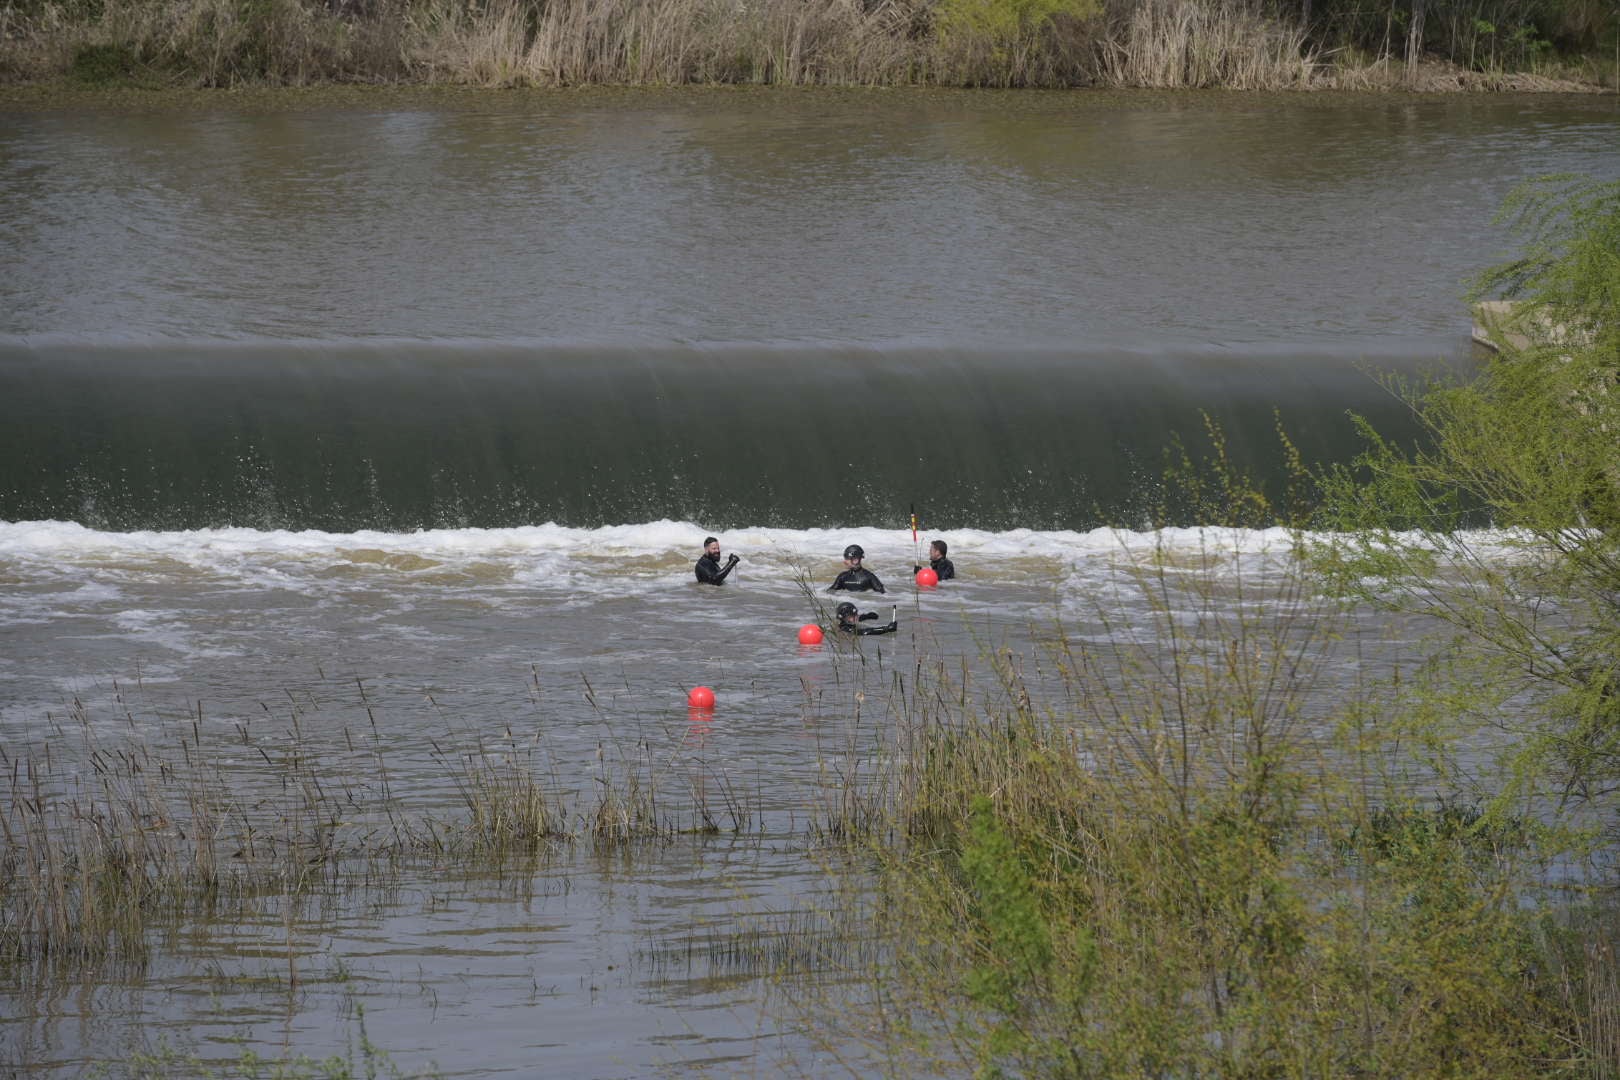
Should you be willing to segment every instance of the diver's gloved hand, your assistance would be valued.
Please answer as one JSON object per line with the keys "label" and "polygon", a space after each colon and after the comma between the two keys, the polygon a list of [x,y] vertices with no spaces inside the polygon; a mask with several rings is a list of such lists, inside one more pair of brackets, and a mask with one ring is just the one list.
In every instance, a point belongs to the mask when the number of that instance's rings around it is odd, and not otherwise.
{"label": "diver's gloved hand", "polygon": [[859,615],[859,621],[866,621],[875,620],[880,616],[875,612],[867,612]]}
{"label": "diver's gloved hand", "polygon": [[734,565],[740,561],[740,557],[735,553],[731,553],[728,558],[728,565]]}

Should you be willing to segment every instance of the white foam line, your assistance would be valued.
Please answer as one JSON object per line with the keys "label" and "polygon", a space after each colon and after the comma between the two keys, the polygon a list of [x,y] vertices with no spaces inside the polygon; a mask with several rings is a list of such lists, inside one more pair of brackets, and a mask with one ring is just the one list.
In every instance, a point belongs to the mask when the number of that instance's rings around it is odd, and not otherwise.
{"label": "white foam line", "polygon": [[[573,560],[660,558],[676,555],[698,557],[704,535],[719,535],[725,549],[745,556],[813,566],[836,565],[846,544],[861,544],[873,569],[910,565],[916,551],[937,537],[949,541],[951,556],[982,564],[988,559],[1044,558],[1068,562],[1083,557],[1144,555],[1159,548],[1216,555],[1273,555],[1292,551],[1293,537],[1286,529],[1173,528],[1156,531],[1129,531],[1103,528],[1081,531],[958,529],[920,532],[915,549],[909,529],[847,528],[784,529],[761,527],[715,530],[693,523],[661,521],[583,529],[553,524],[494,529],[472,528],[393,532],[268,531],[245,528],[117,532],[94,530],[77,523],[56,521],[0,522],[0,558],[44,562],[95,560],[166,559],[204,568],[311,558],[371,563],[351,556],[363,550],[408,555],[439,561],[530,560],[550,556]],[[1510,551],[1515,537],[1504,532],[1480,531],[1459,537],[1484,550]]]}

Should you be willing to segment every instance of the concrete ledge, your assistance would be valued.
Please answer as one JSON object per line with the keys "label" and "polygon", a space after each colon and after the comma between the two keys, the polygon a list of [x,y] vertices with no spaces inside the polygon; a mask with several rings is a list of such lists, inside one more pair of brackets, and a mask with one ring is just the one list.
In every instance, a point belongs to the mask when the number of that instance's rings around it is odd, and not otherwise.
{"label": "concrete ledge", "polygon": [[1522,304],[1516,301],[1496,300],[1476,303],[1472,307],[1473,321],[1472,340],[1494,351],[1501,351],[1504,346],[1514,350],[1524,350],[1536,345],[1588,345],[1592,342],[1590,333],[1573,329],[1562,323],[1552,323],[1542,314],[1523,320],[1518,312]]}

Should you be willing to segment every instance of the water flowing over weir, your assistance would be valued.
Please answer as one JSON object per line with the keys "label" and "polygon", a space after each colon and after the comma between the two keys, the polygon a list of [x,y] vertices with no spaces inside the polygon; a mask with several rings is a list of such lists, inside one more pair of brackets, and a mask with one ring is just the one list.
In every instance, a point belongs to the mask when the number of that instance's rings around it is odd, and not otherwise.
{"label": "water flowing over weir", "polygon": [[[1548,171],[1617,174],[1620,116],[1610,99],[1225,94],[445,92],[348,98],[210,95],[195,106],[0,109],[0,649],[0,802],[15,815],[42,804],[25,767],[86,800],[121,789],[104,765],[137,769],[139,837],[202,852],[225,877],[251,870],[234,841],[307,826],[356,854],[306,899],[207,876],[197,904],[158,914],[114,960],[0,966],[0,1071],[49,1080],[120,1068],[165,1039],[202,1065],[250,1053],[352,1054],[361,1034],[405,1067],[465,1076],[885,1075],[895,1070],[793,1006],[873,963],[823,917],[846,904],[817,837],[904,768],[917,730],[1028,707],[1072,719],[1097,763],[1120,732],[1119,694],[1159,695],[1167,641],[1209,672],[1223,670],[1250,629],[1277,646],[1292,736],[1319,762],[1347,701],[1427,658],[1424,626],[1327,602],[1303,578],[1288,529],[1149,528],[1173,440],[1202,456],[1204,413],[1220,425],[1235,466],[1276,481],[1278,417],[1307,462],[1344,461],[1357,447],[1349,411],[1404,442],[1411,418],[1374,378],[1469,362],[1462,280],[1502,254],[1489,217],[1518,179]],[[516,772],[539,782],[572,839],[525,857],[368,859],[367,847],[428,826],[474,824],[466,781]],[[900,624],[896,634],[799,646],[800,626],[828,622],[840,552],[855,541],[890,592],[851,598]],[[595,828],[639,793],[657,803],[650,833],[598,847]],[[723,589],[696,584],[692,565],[706,531],[742,559]],[[923,543],[948,539],[959,576],[931,590],[909,579]],[[100,828],[78,799],[57,801],[65,834]],[[235,830],[168,829],[189,806]],[[694,684],[714,688],[712,717],[686,708]],[[877,1017],[858,987],[839,1014]]]}
{"label": "water flowing over weir", "polygon": [[793,528],[894,523],[915,501],[933,527],[1064,529],[1145,520],[1156,499],[1166,451],[1178,437],[1197,453],[1206,414],[1222,427],[1236,465],[1273,479],[1280,462],[1274,412],[1308,461],[1345,460],[1356,448],[1349,413],[1367,414],[1381,431],[1400,439],[1413,434],[1404,408],[1374,377],[1379,370],[1411,374],[1425,364],[1417,358],[1345,359],[1213,350],[1152,355],[1119,351],[964,351],[786,347],[557,348],[500,343],[200,344],[99,347],[10,345],[0,349],[0,520],[68,520],[107,529],[182,529],[227,526],[326,530],[506,527],[547,522],[588,527],[662,519]]}

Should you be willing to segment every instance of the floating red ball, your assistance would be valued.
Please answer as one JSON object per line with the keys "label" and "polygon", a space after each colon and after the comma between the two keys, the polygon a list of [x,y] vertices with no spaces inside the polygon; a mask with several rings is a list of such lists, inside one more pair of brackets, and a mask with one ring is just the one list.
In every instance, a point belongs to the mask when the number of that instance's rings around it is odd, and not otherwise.
{"label": "floating red ball", "polygon": [[817,645],[823,642],[824,635],[820,626],[813,624],[805,624],[798,632],[798,641],[805,645]]}
{"label": "floating red ball", "polygon": [[938,585],[939,579],[937,573],[931,568],[925,567],[918,570],[916,574],[916,582],[919,587],[924,588],[932,588]]}
{"label": "floating red ball", "polygon": [[710,709],[714,707],[716,700],[715,694],[711,688],[704,686],[696,686],[689,691],[688,700],[689,706],[701,709]]}

